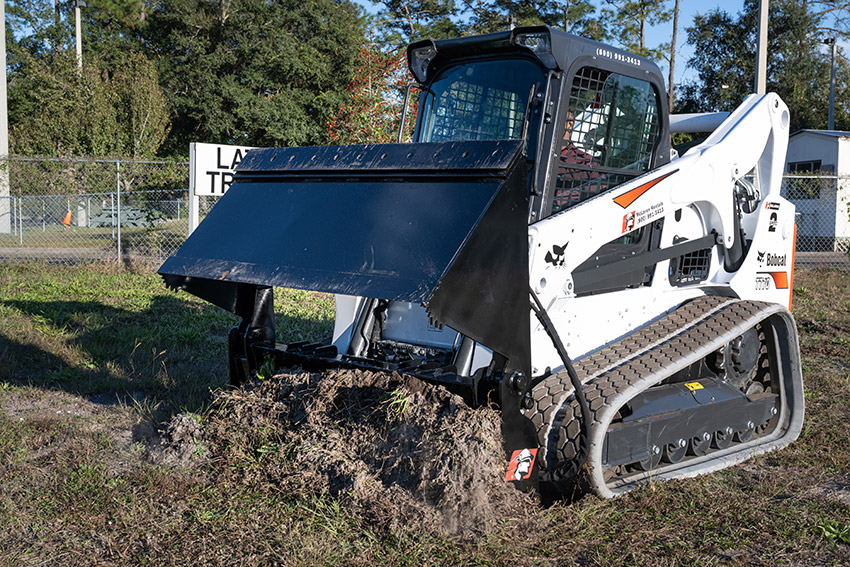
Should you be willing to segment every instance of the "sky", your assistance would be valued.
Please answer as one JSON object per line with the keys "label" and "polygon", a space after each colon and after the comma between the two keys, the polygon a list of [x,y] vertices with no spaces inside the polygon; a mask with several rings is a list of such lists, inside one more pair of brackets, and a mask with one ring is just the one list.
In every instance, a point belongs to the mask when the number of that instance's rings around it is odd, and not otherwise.
{"label": "sky", "polygon": [[[700,14],[705,14],[716,9],[725,11],[734,17],[743,10],[743,0],[708,0],[704,1],[686,0],[680,0],[680,12],[678,24],[678,28],[675,76],[674,82],[678,84],[684,81],[697,79],[693,70],[688,68],[687,61],[693,54],[693,48],[685,43],[687,39],[685,29],[691,26],[695,15]],[[672,22],[650,29],[647,34],[647,45],[656,45],[670,41],[672,32]],[[669,68],[665,61],[657,61],[666,76]]]}

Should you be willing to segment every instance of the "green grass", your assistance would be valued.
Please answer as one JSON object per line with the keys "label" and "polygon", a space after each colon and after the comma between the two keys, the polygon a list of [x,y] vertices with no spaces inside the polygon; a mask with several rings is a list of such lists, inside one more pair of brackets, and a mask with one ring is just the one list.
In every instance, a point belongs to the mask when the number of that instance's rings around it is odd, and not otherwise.
{"label": "green grass", "polygon": [[[110,227],[84,227],[72,226],[67,228],[54,224],[49,226],[32,228],[25,227],[22,235],[12,233],[0,234],[0,247],[51,248],[79,248],[108,249],[117,247],[117,230]],[[188,232],[188,219],[172,220],[155,224],[147,227],[121,227],[122,247],[134,248],[139,247],[170,250],[175,250],[185,239]]]}
{"label": "green grass", "polygon": [[[0,356],[5,362],[0,368],[0,382],[62,389],[83,395],[111,392],[121,394],[140,392],[147,400],[164,400],[170,410],[196,410],[208,400],[210,390],[226,385],[226,331],[238,322],[235,316],[185,293],[172,292],[164,286],[160,277],[150,272],[141,273],[104,266],[73,268],[32,263],[16,266],[0,266]],[[278,341],[289,341],[302,337],[319,340],[332,331],[333,297],[292,290],[277,290],[275,302]]]}
{"label": "green grass", "polygon": [[[808,407],[804,434],[793,446],[714,474],[687,480],[657,483],[609,502],[590,497],[541,508],[526,518],[506,518],[496,529],[449,537],[417,528],[391,529],[316,486],[305,492],[285,492],[271,482],[243,481],[229,470],[267,466],[291,451],[268,438],[240,460],[207,463],[195,469],[168,468],[150,463],[145,456],[144,433],[178,411],[190,411],[194,420],[205,421],[212,391],[226,385],[225,331],[237,321],[224,311],[182,293],[169,292],[155,275],[99,266],[60,267],[32,264],[0,267],[0,550],[0,566],[51,564],[96,565],[614,565],[850,565],[850,544],[847,540],[850,506],[827,487],[844,486],[844,496],[850,495],[850,346],[850,275],[839,272],[798,272],[794,312],[800,325]],[[334,306],[330,297],[303,292],[276,290],[277,339],[320,338],[330,332]],[[404,413],[407,401],[401,395],[387,401],[392,411]]]}

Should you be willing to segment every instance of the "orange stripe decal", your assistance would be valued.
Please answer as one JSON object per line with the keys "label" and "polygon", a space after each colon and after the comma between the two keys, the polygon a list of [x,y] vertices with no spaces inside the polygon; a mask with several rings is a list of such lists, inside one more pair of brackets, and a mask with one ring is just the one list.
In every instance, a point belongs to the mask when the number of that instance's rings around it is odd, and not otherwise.
{"label": "orange stripe decal", "polygon": [[789,280],[787,272],[769,272],[769,275],[773,278],[776,289],[789,289]]}
{"label": "orange stripe decal", "polygon": [[619,205],[624,209],[628,207],[641,196],[658,183],[678,171],[679,170],[675,170],[662,176],[647,182],[635,188],[628,191],[613,199],[615,203]]}

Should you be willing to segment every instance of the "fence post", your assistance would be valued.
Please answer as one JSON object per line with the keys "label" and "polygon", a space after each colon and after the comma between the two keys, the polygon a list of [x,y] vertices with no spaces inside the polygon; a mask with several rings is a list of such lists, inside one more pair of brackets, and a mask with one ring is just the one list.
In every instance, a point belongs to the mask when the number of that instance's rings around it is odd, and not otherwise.
{"label": "fence post", "polygon": [[22,202],[22,198],[19,198],[19,226],[20,224],[19,233],[20,245],[23,246],[23,221]]}
{"label": "fence post", "polygon": [[43,232],[46,232],[46,206],[44,197],[42,197],[42,218]]}
{"label": "fence post", "polygon": [[122,261],[121,232],[121,219],[120,215],[121,211],[120,194],[120,161],[116,161],[116,176],[117,182],[116,187],[117,199],[116,197],[117,205],[117,241],[118,259],[119,265]]}
{"label": "fence post", "polygon": [[115,204],[115,194],[110,191],[111,211],[111,220],[112,238],[115,239],[115,227],[116,223]]}
{"label": "fence post", "polygon": [[[0,166],[0,233],[9,234],[12,230],[12,207],[13,203],[10,190],[9,177],[9,163],[8,156],[4,156],[5,158],[2,162],[2,166]],[[5,74],[3,78],[5,81]]]}
{"label": "fence post", "polygon": [[199,196],[195,194],[195,188],[197,181],[195,177],[196,151],[196,143],[190,143],[190,161],[188,199],[188,235],[191,235],[194,230],[197,226],[199,222]]}

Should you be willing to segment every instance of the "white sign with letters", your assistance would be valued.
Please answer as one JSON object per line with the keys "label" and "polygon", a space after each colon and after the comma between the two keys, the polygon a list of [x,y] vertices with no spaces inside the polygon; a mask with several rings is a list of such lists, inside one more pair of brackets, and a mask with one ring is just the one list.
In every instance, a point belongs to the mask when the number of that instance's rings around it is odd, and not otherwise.
{"label": "white sign with letters", "polygon": [[221,196],[228,190],[233,180],[234,171],[245,155],[252,147],[235,146],[201,143],[190,143],[190,189],[193,195],[200,196]]}

